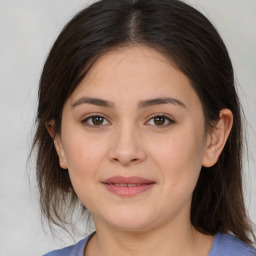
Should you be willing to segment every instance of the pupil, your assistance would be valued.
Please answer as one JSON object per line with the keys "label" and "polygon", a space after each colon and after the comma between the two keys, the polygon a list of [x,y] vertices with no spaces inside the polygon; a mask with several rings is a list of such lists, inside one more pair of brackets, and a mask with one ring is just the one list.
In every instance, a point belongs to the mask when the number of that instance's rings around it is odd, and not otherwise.
{"label": "pupil", "polygon": [[94,125],[101,125],[103,122],[103,118],[101,117],[93,117],[92,121]]}
{"label": "pupil", "polygon": [[163,125],[165,122],[165,118],[163,117],[155,117],[154,119],[154,123],[157,125]]}

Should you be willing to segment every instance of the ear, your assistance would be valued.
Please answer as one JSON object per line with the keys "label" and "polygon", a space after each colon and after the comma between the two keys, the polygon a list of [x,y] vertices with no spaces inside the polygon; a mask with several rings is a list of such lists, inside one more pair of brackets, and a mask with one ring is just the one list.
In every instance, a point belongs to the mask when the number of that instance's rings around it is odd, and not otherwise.
{"label": "ear", "polygon": [[61,138],[61,136],[55,133],[55,127],[54,129],[55,124],[55,121],[53,120],[49,120],[45,125],[48,132],[52,138],[54,143],[55,148],[59,158],[59,164],[62,169],[67,169],[67,163],[65,154],[62,143]]}
{"label": "ear", "polygon": [[233,121],[233,116],[232,112],[228,109],[222,109],[219,114],[219,119],[216,124],[211,130],[208,134],[207,137],[205,150],[202,162],[203,167],[210,167],[214,165],[217,162],[220,155],[224,147],[230,133],[232,127]]}
{"label": "ear", "polygon": [[45,123],[45,126],[48,132],[52,138],[53,140],[55,136],[55,122],[53,119]]}

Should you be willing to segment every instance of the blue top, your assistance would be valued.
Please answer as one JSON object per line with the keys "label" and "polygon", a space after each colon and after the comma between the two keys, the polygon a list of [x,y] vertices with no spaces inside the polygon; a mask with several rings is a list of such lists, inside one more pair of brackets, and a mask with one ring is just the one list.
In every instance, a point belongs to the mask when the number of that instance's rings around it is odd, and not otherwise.
{"label": "blue top", "polygon": [[[234,236],[228,234],[218,233],[217,233],[214,238],[213,244],[209,254],[208,256],[256,256],[256,250],[245,243],[241,241]],[[89,239],[95,232],[90,235],[76,244],[59,250],[55,250],[44,255],[45,256],[83,256],[84,250]]]}

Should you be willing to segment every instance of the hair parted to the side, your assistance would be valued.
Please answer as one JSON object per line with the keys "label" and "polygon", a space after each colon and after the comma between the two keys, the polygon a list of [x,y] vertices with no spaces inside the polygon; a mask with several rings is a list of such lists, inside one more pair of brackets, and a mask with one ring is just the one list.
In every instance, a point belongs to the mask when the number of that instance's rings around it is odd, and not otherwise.
{"label": "hair parted to the side", "polygon": [[206,128],[210,129],[212,123],[219,119],[219,111],[224,108],[230,109],[234,117],[234,123],[230,135],[217,163],[209,168],[202,167],[199,179],[193,194],[191,210],[191,221],[194,227],[203,233],[214,234],[219,231],[224,233],[231,232],[246,243],[251,243],[250,234],[254,238],[252,226],[245,210],[242,186],[242,129],[240,103],[236,92],[232,65],[226,48],[218,33],[211,23],[198,11],[190,6],[178,0],[101,0],[91,5],[77,14],[64,28],[54,44],[46,61],[41,77],[39,91],[39,101],[37,119],[37,129],[34,139],[33,148],[37,150],[37,178],[40,194],[41,210],[48,220],[60,226],[64,226],[66,213],[74,208],[79,202],[71,183],[68,172],[60,168],[57,154],[55,150],[53,140],[48,133],[45,124],[51,120],[55,120],[55,134],[61,133],[61,122],[63,106],[66,101],[97,60],[108,51],[122,47],[131,47],[137,44],[149,46],[161,52],[175,64],[190,80],[191,84],[201,100],[204,112]]}

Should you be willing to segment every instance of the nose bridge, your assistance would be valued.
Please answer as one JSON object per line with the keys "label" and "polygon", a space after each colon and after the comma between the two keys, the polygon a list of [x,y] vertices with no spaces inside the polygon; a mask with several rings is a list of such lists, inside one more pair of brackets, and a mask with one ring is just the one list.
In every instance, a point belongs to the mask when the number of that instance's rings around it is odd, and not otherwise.
{"label": "nose bridge", "polygon": [[128,122],[123,122],[123,123],[117,126],[116,129],[115,134],[113,134],[113,137],[111,153],[111,159],[125,165],[133,163],[137,163],[143,161],[145,158],[145,153],[139,132],[139,128],[135,125]]}

